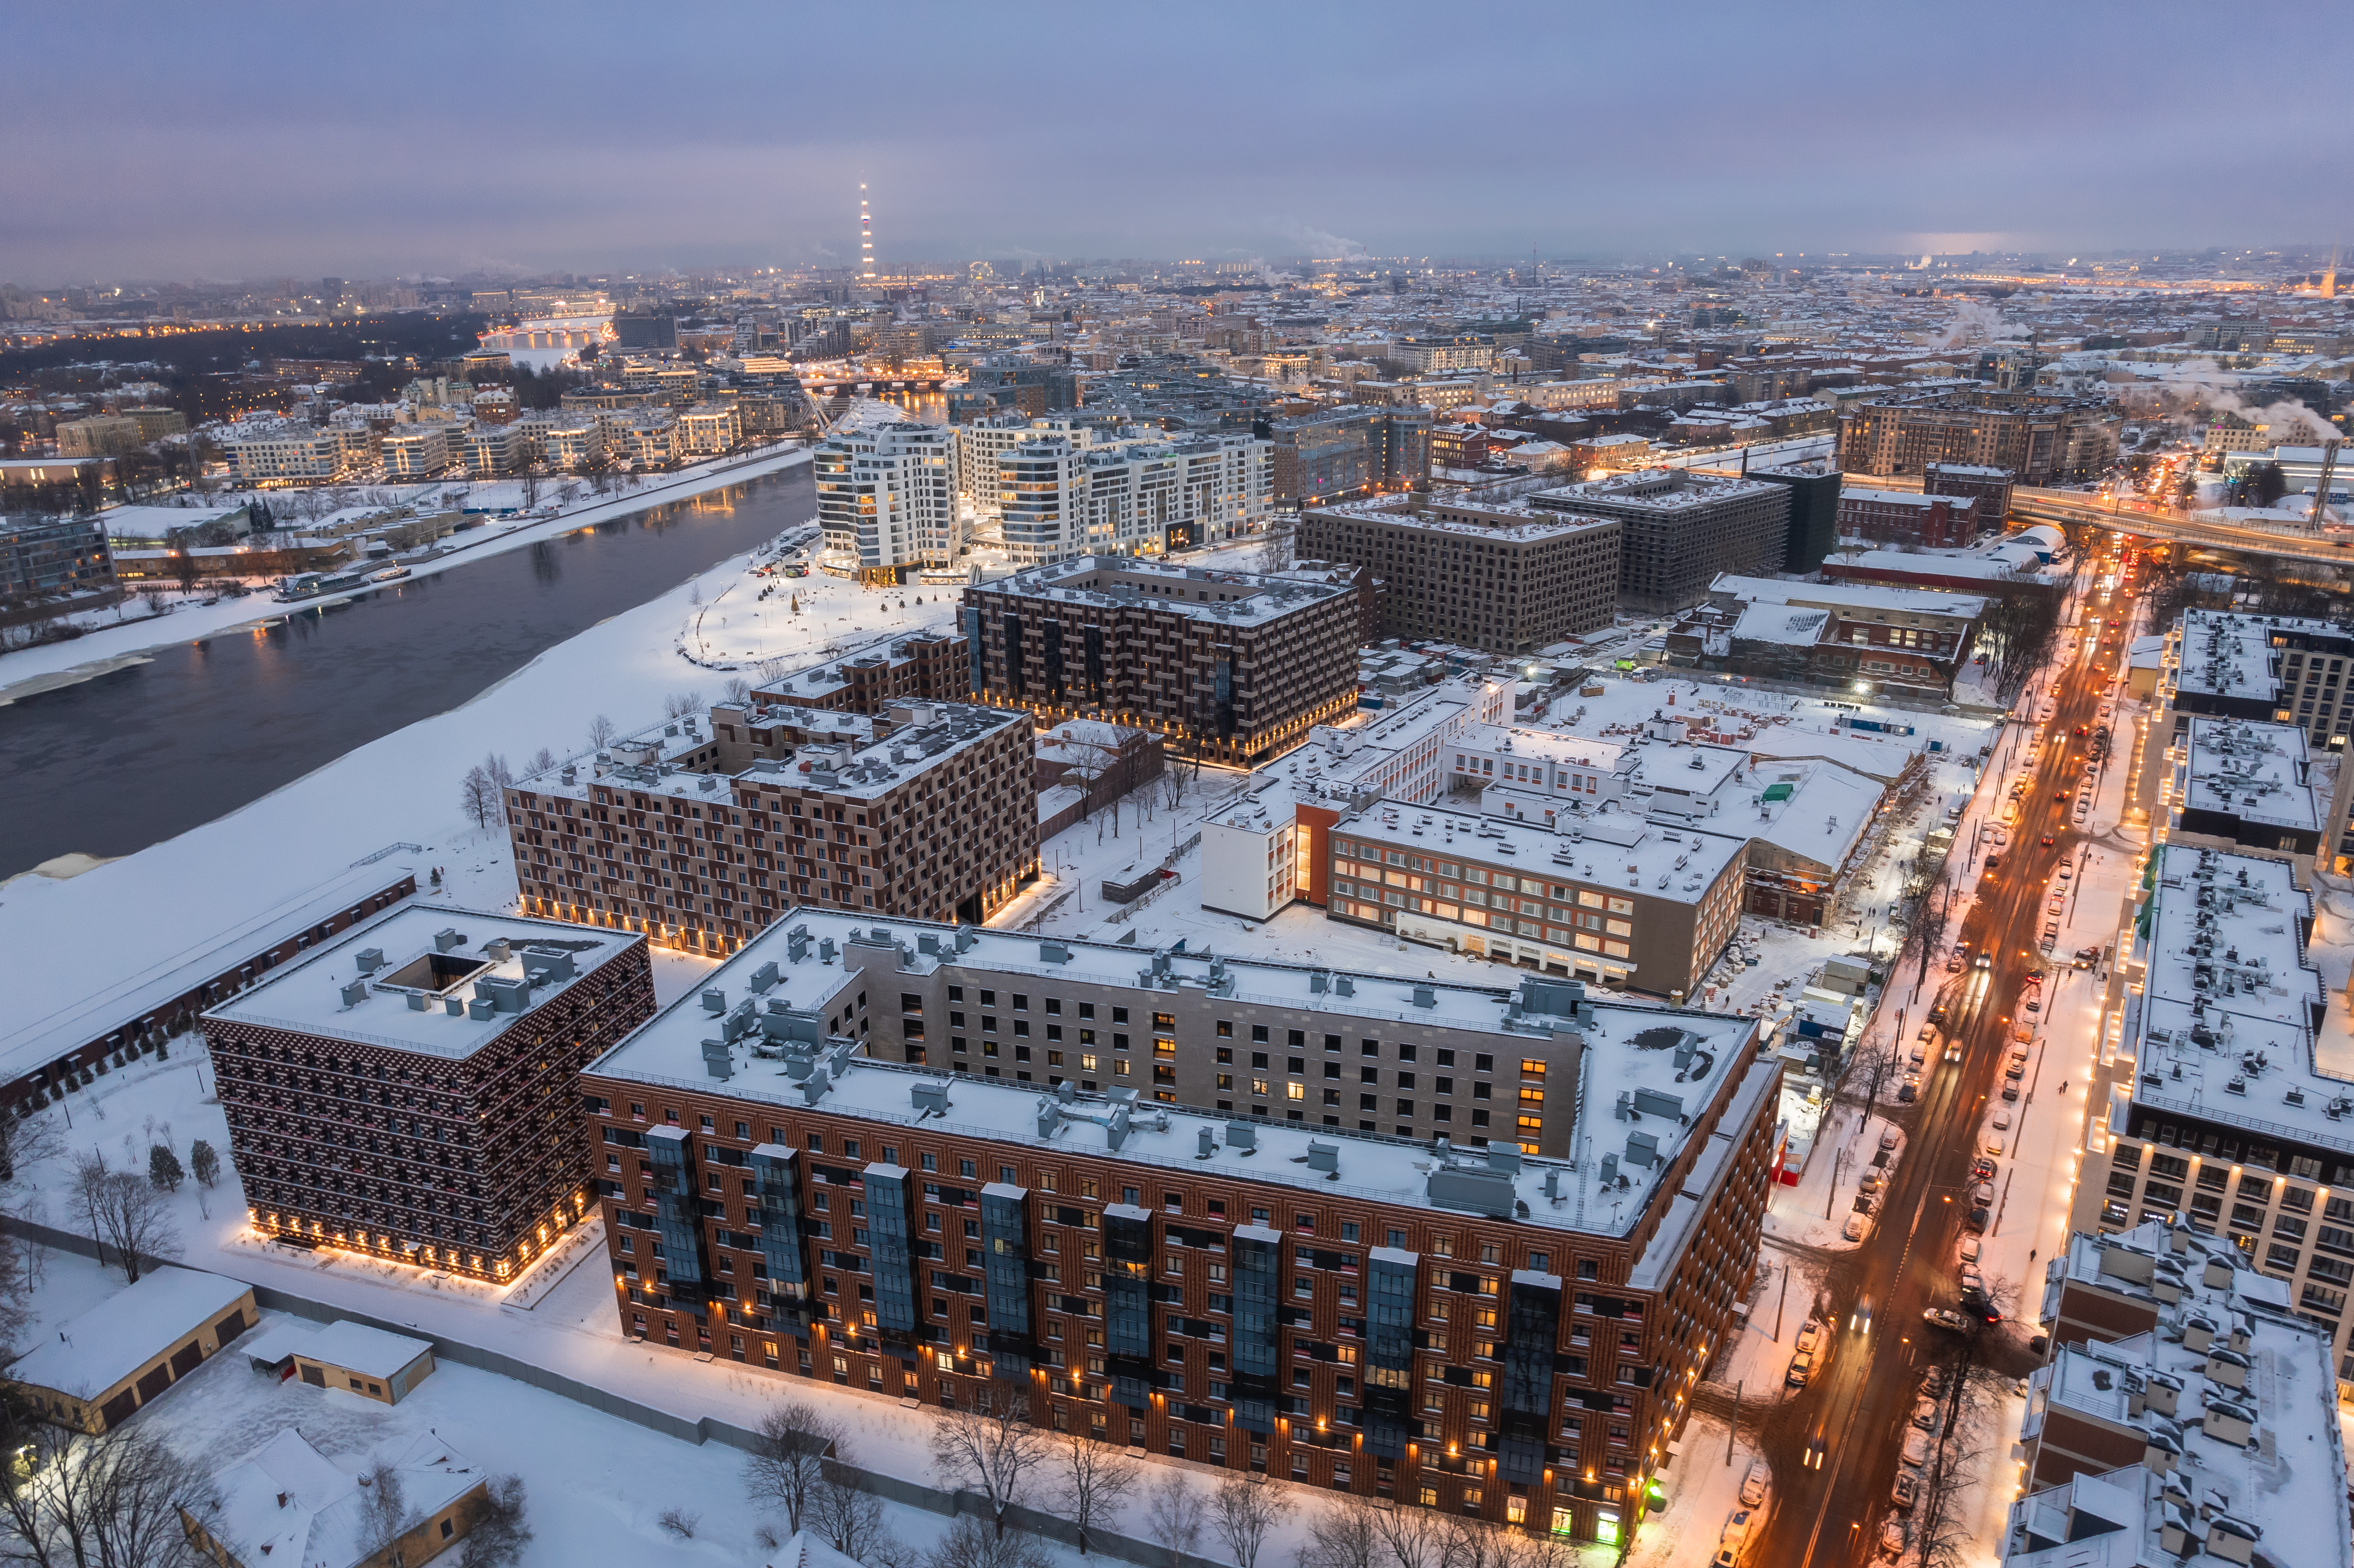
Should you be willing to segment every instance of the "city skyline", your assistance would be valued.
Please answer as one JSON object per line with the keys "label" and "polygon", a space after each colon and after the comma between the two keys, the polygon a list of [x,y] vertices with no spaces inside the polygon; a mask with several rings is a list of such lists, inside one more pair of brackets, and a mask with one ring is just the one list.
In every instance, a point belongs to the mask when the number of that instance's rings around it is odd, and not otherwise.
{"label": "city skyline", "polygon": [[[356,275],[861,264],[857,185],[872,186],[879,267],[968,258],[1375,256],[1655,258],[1670,254],[2200,249],[2217,245],[2330,245],[2352,228],[2317,101],[2276,88],[2288,31],[2235,26],[2233,50],[2202,51],[2191,16],[2084,5],[1952,36],[1835,5],[1776,17],[1680,13],[1671,33],[1650,13],[1528,13],[1478,33],[1434,33],[1398,11],[1196,12],[1182,50],[1166,22],[1129,15],[1017,27],[954,12],[914,13],[878,79],[837,65],[877,46],[845,19],[743,13],[653,37],[569,12],[560,50],[532,11],[467,18],[472,69],[455,71],[433,26],[366,39],[370,72],[344,70],[356,39],[276,26],[216,31],[164,15],[121,40],[105,73],[37,73],[18,88],[28,150],[0,178],[13,222],[0,273],[23,283],[313,272]],[[70,20],[20,13],[0,26],[17,58],[54,58],[74,48]],[[776,61],[778,93],[726,91],[718,61]],[[2232,132],[2185,136],[2185,104],[2230,105]],[[210,79],[249,84],[188,114],[187,84]]]}

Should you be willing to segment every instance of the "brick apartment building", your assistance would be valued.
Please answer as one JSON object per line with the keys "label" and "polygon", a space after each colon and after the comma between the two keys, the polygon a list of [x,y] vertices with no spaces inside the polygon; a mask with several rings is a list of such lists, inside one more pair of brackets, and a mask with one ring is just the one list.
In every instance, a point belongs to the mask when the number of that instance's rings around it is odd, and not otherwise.
{"label": "brick apartment building", "polygon": [[1028,709],[1044,725],[1075,715],[1150,728],[1220,762],[1254,765],[1355,704],[1359,596],[1353,585],[1169,565],[1127,557],[1087,555],[965,589],[961,625],[968,647],[970,688],[981,701]]}
{"label": "brick apartment building", "polygon": [[1377,493],[1427,487],[1432,461],[1433,413],[1429,408],[1355,406],[1327,413],[1273,420],[1267,429],[1272,440],[1275,501],[1306,505],[1360,498]]}
{"label": "brick apartment building", "polygon": [[530,918],[408,903],[357,925],[202,1017],[251,1224],[262,1233],[497,1281],[511,1278],[586,1213],[588,1150],[578,1134],[576,1074],[656,1012],[644,939],[615,930],[587,938],[578,928]]}
{"label": "brick apartment building", "polygon": [[1742,477],[1655,468],[1532,494],[1527,502],[1537,509],[1620,520],[1624,524],[1619,549],[1618,602],[1622,608],[1646,611],[1681,609],[1699,601],[1718,574],[1777,571],[1786,556],[1793,495],[1790,486]]}
{"label": "brick apartment building", "polygon": [[1299,520],[1299,548],[1308,556],[1359,563],[1384,583],[1383,634],[1447,641],[1509,655],[1524,655],[1572,635],[1610,625],[1617,586],[1622,524],[1615,520],[1569,516],[1515,502],[1481,504],[1461,500],[1394,497],[1306,510]]}
{"label": "brick apartment building", "polygon": [[[1754,1020],[1592,1003],[1565,980],[1491,991],[943,927],[865,928],[846,916],[797,911],[583,1075],[621,1329],[635,1339],[951,1408],[1022,1396],[1037,1424],[1211,1464],[1596,1542],[1628,1539],[1696,1379],[1752,1276],[1769,1172],[1778,1067],[1758,1057]],[[1387,1099],[1491,1084],[1498,1116],[1534,1107],[1537,1149],[1594,1148],[1578,1167],[1504,1137],[1479,1151],[1343,1126],[1348,1111],[1318,1107],[1364,1063]],[[1265,1117],[1111,1082],[1110,1060],[1267,1081]],[[982,1074],[943,1072],[939,1047],[999,1026],[1005,1044]],[[1621,1097],[1642,1108],[1639,1128],[1610,1119]]]}
{"label": "brick apartment building", "polygon": [[959,702],[968,696],[969,660],[963,638],[958,634],[932,632],[894,639],[830,662],[757,683],[748,699],[754,705],[797,706],[875,715],[896,701]]}
{"label": "brick apartment building", "polygon": [[1923,490],[1925,494],[1971,498],[1974,502],[1974,518],[1981,529],[2000,529],[2008,518],[2015,479],[2009,470],[1991,466],[1935,461],[1923,465]]}
{"label": "brick apartment building", "polygon": [[1953,548],[1969,545],[1979,529],[1974,497],[1933,495],[1912,492],[1850,487],[1840,495],[1837,528],[1840,538],[1916,546],[1927,548]]}
{"label": "brick apartment building", "polygon": [[535,915],[645,933],[652,940],[700,951],[728,952],[798,903],[924,918],[983,920],[1037,867],[1037,840],[1031,730],[1021,715],[969,705],[890,702],[879,715],[767,705],[756,698],[713,708],[708,730],[693,715],[643,730],[591,757],[574,758],[521,780],[507,792],[507,814],[523,908]]}
{"label": "brick apartment building", "polygon": [[2028,392],[1974,391],[1967,393],[1914,393],[1861,402],[1841,412],[1839,461],[1843,471],[1882,477],[1922,473],[1934,462],[2009,471],[2017,482],[2034,485],[2093,477],[2115,460],[2123,416],[2102,399],[2052,397]]}

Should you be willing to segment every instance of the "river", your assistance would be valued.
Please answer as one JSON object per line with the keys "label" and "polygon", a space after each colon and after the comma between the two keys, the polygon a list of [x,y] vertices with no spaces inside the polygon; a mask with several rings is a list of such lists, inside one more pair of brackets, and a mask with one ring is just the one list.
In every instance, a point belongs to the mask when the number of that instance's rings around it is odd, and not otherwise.
{"label": "river", "polygon": [[[236,810],[365,744],[467,701],[557,644],[813,515],[811,471],[805,464],[379,589],[337,607],[289,611],[275,625],[170,646],[136,665],[0,707],[0,878],[74,851],[102,858],[125,855]],[[257,616],[276,608],[257,596]]]}

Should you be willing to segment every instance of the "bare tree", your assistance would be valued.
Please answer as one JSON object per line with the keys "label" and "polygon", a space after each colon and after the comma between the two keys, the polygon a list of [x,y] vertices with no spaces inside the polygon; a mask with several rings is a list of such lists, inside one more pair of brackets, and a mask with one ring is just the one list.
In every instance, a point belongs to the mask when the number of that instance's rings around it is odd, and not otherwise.
{"label": "bare tree", "polygon": [[1145,1516],[1148,1539],[1171,1552],[1171,1568],[1182,1568],[1183,1558],[1196,1551],[1205,1528],[1208,1510],[1204,1500],[1182,1474],[1172,1472],[1163,1476],[1148,1496]]}
{"label": "bare tree", "polygon": [[1351,1494],[1340,1494],[1331,1499],[1308,1525],[1307,1537],[1298,1552],[1298,1568],[1376,1568],[1384,1556],[1384,1543],[1378,1521],[1380,1513],[1368,1499]]}
{"label": "bare tree", "polygon": [[461,811],[481,830],[486,831],[499,817],[501,798],[496,785],[483,767],[478,764],[469,769],[461,780]]}
{"label": "bare tree", "polygon": [[476,1499],[468,1511],[465,1561],[469,1568],[513,1568],[535,1535],[526,1523],[527,1499],[525,1485],[519,1476],[505,1474],[490,1478],[484,1494]]}
{"label": "bare tree", "polygon": [[526,775],[535,776],[554,768],[557,760],[551,749],[543,746],[535,754],[526,766]]}
{"label": "bare tree", "polygon": [[805,1511],[809,1528],[832,1547],[864,1564],[891,1541],[882,1499],[853,1471],[829,1461]]}
{"label": "bare tree", "polygon": [[1289,570],[1296,563],[1296,522],[1288,516],[1278,516],[1269,521],[1258,551],[1257,569],[1265,574]]}
{"label": "bare tree", "polygon": [[1291,1499],[1277,1483],[1242,1471],[1229,1471],[1214,1495],[1212,1507],[1212,1526],[1227,1549],[1235,1568],[1255,1568],[1267,1534],[1294,1510]]}
{"label": "bare tree", "polygon": [[44,1114],[27,1117],[0,1117],[0,1188],[15,1181],[20,1169],[61,1153],[63,1145],[55,1121]]}
{"label": "bare tree", "polygon": [[178,1250],[179,1239],[169,1211],[167,1195],[142,1175],[107,1169],[103,1156],[94,1152],[77,1162],[73,1181],[74,1200],[91,1222],[93,1235],[102,1253],[107,1245],[116,1248],[118,1265],[125,1269],[127,1283],[136,1283],[150,1258]]}
{"label": "bare tree", "polygon": [[740,676],[733,676],[723,685],[723,702],[735,705],[741,705],[748,700],[751,690],[749,683]]}
{"label": "bare tree", "polygon": [[47,1423],[12,1398],[5,1418],[0,1422],[13,1462],[0,1468],[0,1561],[46,1568],[102,1563],[175,1568],[198,1563],[182,1527],[181,1510],[201,1521],[213,1515],[219,1502],[208,1473],[182,1457],[147,1425],[136,1424],[95,1436]]}
{"label": "bare tree", "polygon": [[691,690],[670,694],[663,701],[663,712],[665,720],[673,720],[699,713],[705,706],[699,690]]}
{"label": "bare tree", "polygon": [[799,1531],[812,1495],[823,1478],[823,1457],[831,1450],[838,1458],[848,1461],[846,1428],[803,1400],[793,1397],[770,1407],[761,1417],[746,1466],[746,1491],[754,1503],[780,1508],[786,1514],[790,1533]]}
{"label": "bare tree", "polygon": [[1053,1558],[1034,1537],[1019,1531],[1009,1534],[993,1532],[979,1520],[970,1515],[958,1518],[927,1559],[928,1568],[1051,1568]]}
{"label": "bare tree", "polygon": [[1400,1506],[1376,1515],[1375,1524],[1396,1568],[1437,1568],[1444,1555],[1445,1535],[1443,1517],[1425,1508]]}
{"label": "bare tree", "polygon": [[1102,1530],[1117,1514],[1140,1480],[1140,1467],[1123,1449],[1080,1434],[1066,1434],[1056,1438],[1059,1474],[1057,1483],[1059,1510],[1073,1522],[1078,1531],[1078,1546],[1083,1556],[1089,1552],[1089,1531]]}
{"label": "bare tree", "polygon": [[401,1539],[419,1520],[407,1507],[403,1486],[397,1466],[381,1460],[355,1478],[361,1489],[361,1538],[366,1554],[384,1553],[391,1568],[402,1568]]}
{"label": "bare tree", "polygon": [[588,736],[591,749],[600,750],[609,746],[618,735],[618,728],[609,715],[599,713],[588,723]]}
{"label": "bare tree", "polygon": [[1023,1499],[1037,1469],[1051,1457],[1046,1438],[1031,1425],[1026,1395],[996,1398],[981,1408],[944,1413],[931,1433],[931,1450],[936,1473],[952,1489],[981,1493],[998,1531],[1003,1533],[1006,1513]]}

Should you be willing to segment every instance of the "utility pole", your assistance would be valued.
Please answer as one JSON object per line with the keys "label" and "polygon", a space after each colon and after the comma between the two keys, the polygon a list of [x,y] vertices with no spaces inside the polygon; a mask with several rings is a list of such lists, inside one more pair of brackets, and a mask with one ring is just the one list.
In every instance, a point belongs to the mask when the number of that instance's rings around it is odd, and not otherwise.
{"label": "utility pole", "polygon": [[1734,1438],[1737,1431],[1743,1384],[1742,1380],[1737,1380],[1732,1421],[1729,1425],[1725,1467],[1730,1467],[1734,1457]]}
{"label": "utility pole", "polygon": [[1784,1313],[1787,1304],[1788,1276],[1788,1268],[1787,1265],[1782,1269],[1781,1287],[1777,1305],[1776,1326],[1774,1338],[1777,1344],[1783,1326]]}

